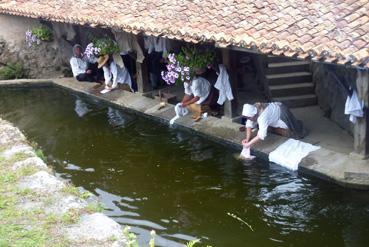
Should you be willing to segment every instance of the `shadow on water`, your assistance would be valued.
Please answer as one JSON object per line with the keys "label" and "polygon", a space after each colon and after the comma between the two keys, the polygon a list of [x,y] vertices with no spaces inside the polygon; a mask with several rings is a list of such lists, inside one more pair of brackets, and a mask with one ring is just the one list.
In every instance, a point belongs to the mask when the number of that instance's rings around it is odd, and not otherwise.
{"label": "shadow on water", "polygon": [[[155,229],[158,235],[157,244],[161,246],[181,246],[189,240],[200,238],[204,244],[216,246],[366,246],[369,241],[369,193],[347,190],[331,184],[314,179],[306,178],[275,165],[269,165],[258,162],[246,165],[234,159],[235,150],[216,144],[198,136],[163,125],[86,98],[56,88],[38,89],[8,89],[0,88],[0,114],[24,131],[30,140],[37,142],[42,148],[58,175],[96,194],[106,206],[105,213],[123,225],[130,225],[133,232],[139,234],[140,242],[147,242],[150,237],[150,230]],[[253,231],[243,222],[231,217],[227,213],[235,214],[252,227]]]}

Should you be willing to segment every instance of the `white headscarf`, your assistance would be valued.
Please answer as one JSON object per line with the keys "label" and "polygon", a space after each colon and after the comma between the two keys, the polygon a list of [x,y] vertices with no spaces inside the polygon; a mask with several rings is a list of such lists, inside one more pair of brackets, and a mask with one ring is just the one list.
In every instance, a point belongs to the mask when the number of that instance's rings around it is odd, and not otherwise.
{"label": "white headscarf", "polygon": [[79,48],[80,48],[82,53],[83,49],[81,45],[77,44],[76,43],[73,47],[73,56],[76,57],[77,57],[76,54],[76,49]]}
{"label": "white headscarf", "polygon": [[243,108],[242,115],[248,117],[252,117],[256,115],[257,113],[257,109],[254,105],[248,104],[244,104]]}

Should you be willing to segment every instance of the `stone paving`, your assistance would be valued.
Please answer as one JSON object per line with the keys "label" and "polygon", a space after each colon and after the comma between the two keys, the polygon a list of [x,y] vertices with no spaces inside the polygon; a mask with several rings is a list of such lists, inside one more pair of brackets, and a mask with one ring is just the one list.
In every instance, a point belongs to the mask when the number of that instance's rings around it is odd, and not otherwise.
{"label": "stone paving", "polygon": [[[343,186],[360,189],[369,189],[369,162],[348,153],[346,148],[344,153],[335,148],[331,148],[327,145],[322,145],[321,149],[311,153],[303,159],[299,166],[298,172],[315,176],[337,183]],[[170,119],[175,116],[174,110],[174,106],[169,104],[163,108],[159,109],[159,101],[151,98],[145,97],[138,93],[131,93],[126,91],[116,90],[104,95],[99,94],[95,84],[87,83],[77,82],[72,78],[57,78],[46,81],[44,80],[26,80],[0,81],[0,86],[37,86],[53,85],[96,98],[122,108],[130,110],[142,115],[168,124]],[[225,145],[231,145],[240,150],[241,146],[240,143],[245,134],[239,132],[240,125],[224,118],[220,119],[211,116],[196,123],[188,116],[176,120],[175,127],[187,129],[195,132]],[[268,161],[268,154],[288,139],[274,135],[270,135],[265,141],[257,144],[252,151],[261,159]],[[319,133],[314,136],[313,141],[319,137]],[[330,138],[328,134],[323,138]],[[309,143],[309,137],[305,140]],[[332,131],[332,136],[336,133]]]}

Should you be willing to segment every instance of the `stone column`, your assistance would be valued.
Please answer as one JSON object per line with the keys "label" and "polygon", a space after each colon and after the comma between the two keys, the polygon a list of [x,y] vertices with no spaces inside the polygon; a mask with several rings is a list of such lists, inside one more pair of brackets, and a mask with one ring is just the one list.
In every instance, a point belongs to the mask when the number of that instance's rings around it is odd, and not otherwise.
{"label": "stone column", "polygon": [[[144,93],[152,90],[151,86],[149,82],[149,76],[147,60],[146,57],[142,63],[136,62],[136,75],[137,79],[136,79],[139,93]],[[138,35],[140,36],[136,36],[138,44],[143,48],[144,46],[144,39],[142,35]]]}
{"label": "stone column", "polygon": [[358,156],[364,159],[368,158],[369,154],[369,74],[368,70],[358,70],[356,84],[359,98],[364,101],[364,118],[358,118],[358,120],[355,124],[354,129],[354,151],[353,155]]}
{"label": "stone column", "polygon": [[237,84],[237,80],[236,69],[234,65],[234,60],[233,60],[231,55],[232,51],[229,49],[223,48],[222,50],[221,48],[222,58],[222,62],[225,66],[227,69],[228,74],[229,72],[229,77],[232,89],[232,94],[233,92],[234,99],[231,101],[226,100],[224,104],[224,117],[231,119],[237,116],[238,99]]}

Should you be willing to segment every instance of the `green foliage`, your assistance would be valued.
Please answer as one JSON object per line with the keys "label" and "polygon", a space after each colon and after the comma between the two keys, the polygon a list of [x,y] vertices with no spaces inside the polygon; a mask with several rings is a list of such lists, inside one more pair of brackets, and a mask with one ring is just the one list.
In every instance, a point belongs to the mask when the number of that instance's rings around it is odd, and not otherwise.
{"label": "green foliage", "polygon": [[193,240],[187,243],[186,246],[187,247],[193,247],[198,243],[201,241],[198,239],[194,239],[196,240]]}
{"label": "green foliage", "polygon": [[104,210],[104,206],[99,202],[95,203],[94,201],[93,203],[89,203],[86,208],[87,212],[92,212],[90,213],[97,212],[102,212]]}
{"label": "green foliage", "polygon": [[77,223],[80,218],[80,213],[76,210],[72,210],[72,209],[62,215],[61,218],[61,222],[68,225]]}
{"label": "green foliage", "polygon": [[26,75],[23,65],[19,62],[14,64],[10,63],[5,65],[4,67],[0,68],[0,80],[6,80],[24,78]]}
{"label": "green foliage", "polygon": [[35,149],[35,153],[37,157],[38,157],[44,161],[46,161],[46,156],[44,155],[42,150],[38,148],[39,149]]}
{"label": "green foliage", "polygon": [[192,79],[195,74],[196,70],[203,69],[207,67],[209,65],[213,63],[215,57],[215,53],[211,51],[207,50],[205,51],[201,51],[194,47],[192,48],[182,48],[180,53],[176,56],[177,61],[178,61],[180,66],[183,67],[189,67],[190,69],[190,74]]}
{"label": "green foliage", "polygon": [[139,247],[137,240],[137,236],[133,233],[130,232],[130,228],[131,227],[127,226],[123,229],[123,235],[125,236],[127,240],[127,245],[125,246],[130,247]]}
{"label": "green foliage", "polygon": [[44,234],[41,230],[37,229],[26,229],[20,225],[14,224],[2,224],[4,225],[0,225],[0,246],[10,246],[29,247],[44,246],[45,239],[45,235]]}
{"label": "green foliage", "polygon": [[53,39],[53,34],[51,30],[47,27],[42,25],[43,26],[39,26],[32,28],[32,34],[36,36],[39,39],[43,41],[52,41]]}
{"label": "green foliage", "polygon": [[92,42],[96,48],[100,49],[99,55],[101,56],[106,55],[111,55],[115,53],[119,53],[120,51],[119,47],[117,43],[111,39],[107,37],[103,37],[105,38],[96,38],[92,39]]}

